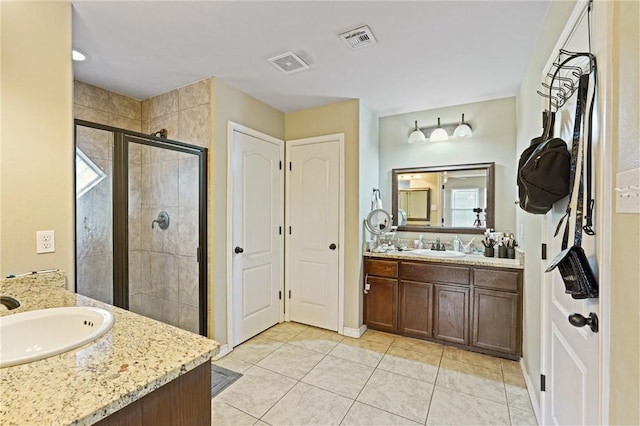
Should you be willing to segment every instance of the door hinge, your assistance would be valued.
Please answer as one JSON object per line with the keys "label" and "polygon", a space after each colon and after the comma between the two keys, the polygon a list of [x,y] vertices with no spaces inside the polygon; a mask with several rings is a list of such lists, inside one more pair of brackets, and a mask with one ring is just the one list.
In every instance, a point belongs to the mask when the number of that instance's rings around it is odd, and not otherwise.
{"label": "door hinge", "polygon": [[279,226],[279,235],[282,235],[282,226]]}
{"label": "door hinge", "polygon": [[546,243],[542,243],[541,246],[541,258],[542,260],[546,260],[547,258],[547,245]]}
{"label": "door hinge", "polygon": [[546,376],[543,374],[541,374],[540,377],[540,389],[542,392],[546,391]]}
{"label": "door hinge", "polygon": [[282,291],[279,291],[279,300],[282,300]]}
{"label": "door hinge", "polygon": [[279,165],[281,171],[282,169],[282,161],[280,161],[280,167]]}
{"label": "door hinge", "polygon": [[290,236],[292,233],[292,229],[290,225],[288,230],[289,234]]}
{"label": "door hinge", "polygon": [[289,299],[291,299],[291,289],[290,291],[289,289],[288,294]]}
{"label": "door hinge", "polygon": [[293,163],[289,162],[289,169],[291,172],[292,168],[292,164]]}

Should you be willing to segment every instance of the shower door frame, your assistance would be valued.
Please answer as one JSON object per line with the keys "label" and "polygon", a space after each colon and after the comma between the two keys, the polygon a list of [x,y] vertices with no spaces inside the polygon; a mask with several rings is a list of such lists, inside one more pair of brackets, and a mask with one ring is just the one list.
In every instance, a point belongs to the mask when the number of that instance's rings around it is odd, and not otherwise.
{"label": "shower door frame", "polygon": [[[208,149],[203,147],[92,122],[74,119],[74,158],[77,145],[77,127],[81,126],[111,132],[113,136],[112,204],[113,232],[112,242],[113,246],[113,305],[129,311],[129,262],[128,202],[129,194],[128,171],[128,143],[134,143],[196,155],[198,159],[199,168],[198,177],[199,190],[198,197],[198,212],[199,220],[197,257],[199,277],[199,334],[207,337],[208,287],[207,221],[208,185]],[[76,271],[78,268],[76,224],[77,218],[77,200],[74,204],[74,254]],[[77,293],[78,275],[76,272],[75,277],[74,289]],[[76,175],[74,171],[74,191],[76,186]]]}

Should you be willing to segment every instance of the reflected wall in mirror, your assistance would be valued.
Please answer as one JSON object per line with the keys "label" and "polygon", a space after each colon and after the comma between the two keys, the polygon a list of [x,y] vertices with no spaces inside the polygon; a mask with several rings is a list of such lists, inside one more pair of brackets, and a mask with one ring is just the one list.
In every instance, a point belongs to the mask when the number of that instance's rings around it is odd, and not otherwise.
{"label": "reflected wall in mirror", "polygon": [[494,163],[477,163],[471,164],[392,169],[392,205],[393,223],[401,231],[459,233],[482,233],[487,228],[494,228]]}

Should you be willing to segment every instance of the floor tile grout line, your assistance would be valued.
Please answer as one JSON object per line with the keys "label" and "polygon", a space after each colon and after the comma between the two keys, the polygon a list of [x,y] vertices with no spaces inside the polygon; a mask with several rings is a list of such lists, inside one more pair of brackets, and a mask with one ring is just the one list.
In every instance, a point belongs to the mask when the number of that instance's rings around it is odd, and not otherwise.
{"label": "floor tile grout line", "polygon": [[430,399],[429,400],[429,405],[425,419],[423,424],[426,425],[431,411],[433,399],[434,395],[436,391],[436,386],[438,378],[439,375],[443,357],[444,357],[444,348],[441,354],[436,373],[436,376],[434,380],[433,387]]}

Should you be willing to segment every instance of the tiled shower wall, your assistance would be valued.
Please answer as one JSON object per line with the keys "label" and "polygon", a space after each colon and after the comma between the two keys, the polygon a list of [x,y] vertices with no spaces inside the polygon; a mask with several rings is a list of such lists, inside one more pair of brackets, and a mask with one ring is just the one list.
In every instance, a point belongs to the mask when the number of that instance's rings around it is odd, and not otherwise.
{"label": "tiled shower wall", "polygon": [[[129,167],[129,242],[130,310],[198,333],[198,265],[196,257],[198,238],[198,160],[196,156],[144,145],[130,144]],[[96,120],[105,118],[94,114],[89,118],[86,105],[82,105],[75,117],[149,133],[164,128],[168,130],[167,138],[207,147],[210,139],[210,85],[207,79],[140,102],[130,98],[126,105],[122,104],[124,116],[129,122],[121,121],[117,124]],[[160,211],[166,211],[171,219],[169,229],[161,230],[157,225],[152,229],[151,224]],[[82,83],[76,83],[76,92],[79,88],[85,92],[92,90],[106,92],[108,99],[112,94]],[[110,222],[104,227],[111,229]],[[131,128],[139,123],[139,128]]]}

